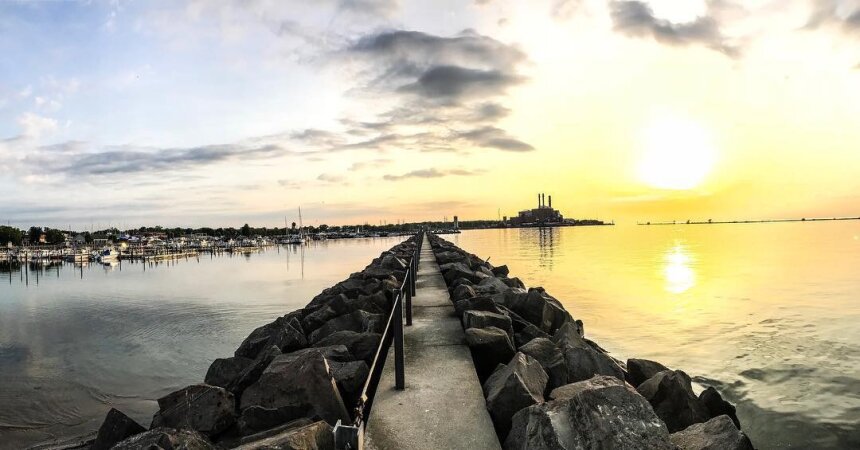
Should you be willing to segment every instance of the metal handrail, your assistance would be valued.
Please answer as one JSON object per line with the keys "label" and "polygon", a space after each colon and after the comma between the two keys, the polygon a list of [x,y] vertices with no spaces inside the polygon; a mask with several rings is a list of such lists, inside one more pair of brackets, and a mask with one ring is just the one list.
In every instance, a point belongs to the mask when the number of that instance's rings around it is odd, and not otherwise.
{"label": "metal handrail", "polygon": [[358,450],[363,448],[363,436],[388,353],[393,341],[395,349],[395,389],[400,390],[405,389],[404,336],[403,330],[404,322],[404,303],[406,326],[412,326],[412,298],[415,294],[419,260],[424,238],[423,232],[418,233],[416,248],[411,258],[403,281],[398,289],[392,304],[392,310],[387,320],[384,331],[370,367],[368,376],[354,411],[353,425],[345,425],[339,420],[334,428],[335,448],[341,450]]}

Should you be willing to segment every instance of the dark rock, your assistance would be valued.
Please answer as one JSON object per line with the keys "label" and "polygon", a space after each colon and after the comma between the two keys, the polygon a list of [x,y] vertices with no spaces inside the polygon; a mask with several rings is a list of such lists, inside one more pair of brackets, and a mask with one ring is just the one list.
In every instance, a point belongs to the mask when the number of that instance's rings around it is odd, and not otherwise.
{"label": "dark rock", "polygon": [[90,450],[108,450],[119,442],[137,434],[145,432],[147,430],[135,421],[116,409],[111,408],[98,431],[97,437],[91,445]]}
{"label": "dark rock", "polygon": [[752,443],[746,435],[734,426],[732,419],[725,414],[711,419],[706,422],[694,424],[681,431],[671,434],[670,439],[681,450],[753,450]]}
{"label": "dark rock", "polygon": [[705,422],[709,419],[707,407],[693,394],[690,377],[682,371],[678,370],[674,371],[667,370],[658,373],[638,386],[637,391],[650,403],[657,414],[666,424],[670,432],[680,431],[695,423]]}
{"label": "dark rock", "polygon": [[575,322],[568,322],[558,329],[553,335],[552,339],[558,346],[563,348],[567,347],[586,348],[592,348],[585,340],[580,330]]}
{"label": "dark rock", "polygon": [[495,276],[493,273],[486,265],[480,264],[481,265],[474,266],[473,269],[475,272],[479,272],[485,275],[490,278],[495,278]]}
{"label": "dark rock", "polygon": [[493,312],[491,313],[501,314],[501,312],[494,302],[489,297],[476,297],[472,298],[461,300],[455,302],[455,309],[457,316],[462,318],[465,312],[471,310]]}
{"label": "dark rock", "polygon": [[194,430],[211,437],[215,436],[230,427],[236,420],[234,396],[224,388],[202,384],[188,386],[158,399],[159,411],[154,415],[151,428],[164,427]]}
{"label": "dark rock", "polygon": [[638,359],[630,358],[626,363],[628,375],[628,382],[635,387],[638,387],[641,383],[657,374],[658,373],[669,369],[658,362],[644,359]]}
{"label": "dark rock", "polygon": [[547,394],[553,389],[568,384],[568,370],[563,354],[555,344],[551,340],[544,338],[535,338],[519,348],[519,351],[537,360],[548,376],[548,380],[545,393]]}
{"label": "dark rock", "polygon": [[564,354],[565,362],[568,368],[568,382],[586,381],[596,375],[613,376],[622,380],[625,380],[625,372],[613,358],[606,354],[598,351],[591,346],[579,333],[575,322],[567,322],[557,330],[552,339]]}
{"label": "dark rock", "polygon": [[450,292],[453,293],[454,289],[455,289],[460,286],[474,286],[475,283],[465,278],[457,278],[457,279],[453,281],[454,282],[448,284]]}
{"label": "dark rock", "polygon": [[322,353],[309,351],[301,354],[287,354],[275,358],[256,383],[246,389],[241,398],[242,409],[252,406],[260,406],[264,408],[277,409],[287,407],[297,407],[308,404],[312,405],[311,411],[333,425],[340,419],[346,424],[351,421],[330,371],[328,363]]}
{"label": "dark rock", "polygon": [[307,347],[307,342],[303,332],[297,321],[292,318],[280,317],[273,322],[257,328],[245,339],[235,353],[237,357],[255,358],[261,350],[271,345],[275,345],[283,352],[288,352],[302,348]]}
{"label": "dark rock", "polygon": [[463,284],[462,284],[453,289],[451,296],[451,300],[456,303],[457,301],[471,298],[476,297],[476,293],[472,286]]}
{"label": "dark rock", "polygon": [[380,343],[381,334],[377,333],[360,333],[352,331],[338,331],[322,339],[313,345],[316,347],[326,347],[342,345],[347,349],[349,353],[357,359],[362,360],[369,364],[372,362]]}
{"label": "dark rock", "polygon": [[328,450],[334,448],[333,433],[332,427],[324,421],[319,421],[311,424],[297,427],[292,427],[273,435],[269,436],[235,447],[234,450]]}
{"label": "dark rock", "polygon": [[549,339],[551,336],[541,330],[536,326],[532,324],[530,324],[518,332],[515,332],[514,339],[515,343],[518,348],[521,347],[532,340],[536,338],[545,338]]}
{"label": "dark rock", "polygon": [[237,422],[239,435],[246,436],[262,432],[292,421],[299,420],[311,414],[312,406],[309,404],[296,404],[277,408],[266,408],[258,406],[253,406],[243,409]]}
{"label": "dark rock", "polygon": [[361,333],[368,332],[381,333],[384,327],[383,316],[379,314],[372,314],[365,311],[358,310],[334,318],[328,321],[310,334],[309,339],[310,343],[314,344],[337,331],[352,331]]}
{"label": "dark rock", "polygon": [[505,331],[495,327],[489,327],[487,328],[470,328],[465,330],[466,342],[471,351],[477,374],[481,381],[485,381],[499,364],[507,364],[515,354],[515,350],[509,336]]}
{"label": "dark rock", "polygon": [[474,283],[479,283],[486,275],[479,276],[463,263],[459,262],[440,265],[440,269],[447,284],[451,284],[455,280],[459,278],[464,278]]}
{"label": "dark rock", "polygon": [[[258,441],[275,435],[287,430],[294,429],[314,423],[314,420],[302,416],[301,418],[286,422],[287,423],[276,424],[260,431],[240,436],[233,436],[219,440],[218,447],[232,449],[242,445]],[[241,416],[239,422],[241,425]],[[259,407],[249,408],[252,409]]]}
{"label": "dark rock", "polygon": [[352,409],[357,403],[359,397],[362,391],[369,372],[368,365],[363,361],[354,361],[350,362],[330,362],[330,369],[333,377],[339,389],[345,405],[348,409]]}
{"label": "dark rock", "polygon": [[492,268],[492,273],[497,277],[507,277],[509,274],[509,270],[506,264]]}
{"label": "dark rock", "polygon": [[508,278],[504,277],[499,279],[503,282],[510,288],[526,289],[525,285],[520,279],[516,277],[512,278]]}
{"label": "dark rock", "polygon": [[622,381],[615,378],[598,376],[589,380],[566,385],[553,391],[551,395],[553,400],[520,410],[512,419],[512,428],[503,446],[507,450],[613,449],[649,449],[669,450],[675,448],[669,441],[668,431],[645,400]]}
{"label": "dark rock", "polygon": [[265,369],[266,369],[273,359],[281,354],[280,350],[273,345],[264,351],[260,352],[256,358],[248,365],[232,380],[224,387],[238,398],[247,387],[256,382]]}
{"label": "dark rock", "polygon": [[708,411],[709,417],[713,418],[718,416],[725,415],[729,417],[738,429],[741,429],[741,425],[738,418],[737,418],[735,406],[722,398],[718,391],[712,387],[708,387],[700,394],[699,398]]}
{"label": "dark rock", "polygon": [[405,270],[408,265],[404,261],[392,254],[388,254],[383,257],[379,265],[381,267],[386,269],[397,270]]}
{"label": "dark rock", "polygon": [[456,262],[462,262],[466,260],[465,256],[455,251],[441,251],[443,252],[436,253],[435,256],[438,264],[441,265]]}
{"label": "dark rock", "polygon": [[229,384],[239,376],[254,360],[249,358],[235,356],[227,358],[219,358],[213,361],[205,375],[204,382],[209,385],[227,388]]}
{"label": "dark rock", "polygon": [[463,323],[465,328],[480,328],[495,327],[503,330],[509,335],[512,340],[513,336],[513,330],[510,317],[504,315],[486,311],[468,310],[463,315]]}
{"label": "dark rock", "polygon": [[526,293],[513,289],[509,291],[500,299],[505,306],[542,330],[551,334],[567,322],[573,321],[572,317],[556,299],[550,296],[541,288],[531,288]]}
{"label": "dark rock", "polygon": [[153,429],[126,439],[111,448],[115,450],[214,450],[215,448],[204,436],[192,430],[180,430],[162,427]]}
{"label": "dark rock", "polygon": [[483,386],[488,410],[500,441],[504,441],[511,428],[511,420],[515,413],[526,407],[545,401],[543,395],[547,381],[547,376],[541,367],[538,361],[522,353],[517,353],[508,364],[493,372]]}
{"label": "dark rock", "polygon": [[492,276],[488,276],[479,282],[474,288],[475,292],[480,295],[489,295],[506,292],[511,288],[500,279]]}

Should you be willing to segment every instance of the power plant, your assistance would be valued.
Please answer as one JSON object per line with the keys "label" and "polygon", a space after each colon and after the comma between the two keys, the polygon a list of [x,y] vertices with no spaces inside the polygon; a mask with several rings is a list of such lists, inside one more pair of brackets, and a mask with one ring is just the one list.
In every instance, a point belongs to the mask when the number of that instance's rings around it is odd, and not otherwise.
{"label": "power plant", "polygon": [[538,203],[537,208],[520,211],[517,217],[512,217],[507,221],[507,225],[512,226],[547,226],[560,225],[564,224],[564,219],[562,215],[559,211],[552,208],[552,199],[551,195],[548,196],[541,192],[538,196]]}

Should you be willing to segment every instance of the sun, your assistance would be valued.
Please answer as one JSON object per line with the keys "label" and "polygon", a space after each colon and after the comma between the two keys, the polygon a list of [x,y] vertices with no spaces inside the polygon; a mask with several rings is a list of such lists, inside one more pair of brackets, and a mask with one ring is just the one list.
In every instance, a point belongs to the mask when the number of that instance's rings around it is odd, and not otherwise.
{"label": "sun", "polygon": [[642,155],[638,167],[638,178],[648,185],[659,189],[686,190],[700,186],[713,169],[716,158],[716,149],[709,130],[693,120],[672,116],[662,116],[652,120],[644,130]]}

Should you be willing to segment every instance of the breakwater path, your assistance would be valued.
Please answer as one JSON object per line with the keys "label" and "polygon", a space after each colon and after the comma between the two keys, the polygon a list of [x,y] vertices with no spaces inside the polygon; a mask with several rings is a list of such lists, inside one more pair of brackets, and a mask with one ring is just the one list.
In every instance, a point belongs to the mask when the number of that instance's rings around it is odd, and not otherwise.
{"label": "breakwater path", "polygon": [[415,295],[412,300],[413,322],[404,330],[405,390],[395,389],[394,349],[392,348],[379,386],[367,430],[365,445],[367,449],[418,449],[435,448],[480,450],[500,448],[485,402],[462,326],[451,301],[446,284],[430,245],[425,245],[421,249]]}

